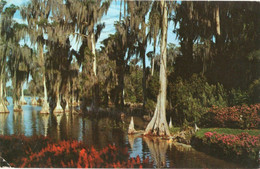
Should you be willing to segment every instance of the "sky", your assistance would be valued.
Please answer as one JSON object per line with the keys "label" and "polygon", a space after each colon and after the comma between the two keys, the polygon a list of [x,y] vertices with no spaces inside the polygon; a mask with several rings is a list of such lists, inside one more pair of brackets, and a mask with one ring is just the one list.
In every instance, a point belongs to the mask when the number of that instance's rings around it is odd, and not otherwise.
{"label": "sky", "polygon": [[[97,42],[96,44],[96,48],[100,50],[101,42],[109,36],[109,34],[111,34],[115,33],[114,23],[119,20],[120,8],[120,1],[116,0],[113,0],[107,13],[107,15],[104,15],[100,22],[102,23],[104,22],[105,23],[105,27],[102,31],[100,37]],[[174,26],[173,22],[169,22],[168,25],[168,38],[167,36],[168,44],[173,43],[179,46],[179,43],[177,39],[176,38],[176,33],[175,35],[172,31],[174,27]],[[20,6],[28,3],[30,1],[28,0],[7,0],[7,6],[14,4],[18,6]],[[25,23],[27,22],[22,20],[22,19],[19,11],[17,11],[14,16],[14,18],[17,22],[21,23]],[[76,50],[79,48],[80,44],[76,42],[76,40],[71,37],[71,42],[72,48]],[[153,47],[152,44],[148,44],[146,52],[153,51]],[[156,50],[158,54],[160,50],[158,44]],[[147,61],[147,66],[149,66],[150,62],[147,58],[146,63]],[[27,84],[28,83],[24,84],[24,88],[27,88]],[[11,84],[12,83],[8,82],[7,86],[10,86]]]}

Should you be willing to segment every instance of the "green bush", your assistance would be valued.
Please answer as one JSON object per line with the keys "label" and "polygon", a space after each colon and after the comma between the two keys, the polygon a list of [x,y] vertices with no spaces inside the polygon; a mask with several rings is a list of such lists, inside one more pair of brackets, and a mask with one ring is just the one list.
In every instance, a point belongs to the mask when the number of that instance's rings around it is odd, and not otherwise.
{"label": "green bush", "polygon": [[156,102],[150,99],[148,99],[145,105],[145,110],[150,113],[153,114],[154,110],[155,110]]}
{"label": "green bush", "polygon": [[249,95],[252,103],[260,103],[260,78],[254,81],[253,82],[249,87]]}
{"label": "green bush", "polygon": [[249,103],[249,96],[247,91],[243,91],[239,89],[235,90],[237,89],[232,89],[229,94],[229,106],[241,105],[245,104],[248,105]]}
{"label": "green bush", "polygon": [[200,125],[203,120],[202,117],[205,118],[204,114],[206,114],[209,109],[212,105],[217,105],[222,107],[227,105],[227,95],[222,85],[218,84],[216,85],[212,85],[208,84],[205,77],[201,75],[194,74],[191,78],[187,80],[183,80],[182,78],[177,78],[176,82],[170,82],[168,88],[168,99],[170,99],[173,106],[173,111],[172,113],[173,119],[178,120],[174,122],[180,125],[188,125],[194,123],[196,123]]}
{"label": "green bush", "polygon": [[159,80],[159,73],[157,72],[155,72],[153,76],[152,75],[148,81],[147,90],[147,98],[154,101],[155,103],[157,100],[157,96],[159,92],[160,85]]}
{"label": "green bush", "polygon": [[143,74],[142,70],[138,67],[134,67],[132,66],[130,67],[130,71],[131,73],[127,76],[125,78],[125,98],[126,102],[137,103],[143,102],[143,95],[142,82]]}

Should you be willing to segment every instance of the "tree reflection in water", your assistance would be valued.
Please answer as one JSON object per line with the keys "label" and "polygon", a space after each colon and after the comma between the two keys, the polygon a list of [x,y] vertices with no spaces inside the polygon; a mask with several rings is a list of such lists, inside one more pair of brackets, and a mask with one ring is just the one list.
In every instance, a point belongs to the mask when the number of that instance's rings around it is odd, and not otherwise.
{"label": "tree reflection in water", "polygon": [[53,113],[55,117],[57,124],[57,139],[60,140],[60,125],[62,117],[63,117],[63,113]]}
{"label": "tree reflection in water", "polygon": [[132,150],[134,150],[134,143],[135,139],[139,136],[133,135],[128,135],[128,138],[129,144]]}
{"label": "tree reflection in water", "polygon": [[166,165],[166,154],[169,143],[167,140],[164,140],[160,138],[154,137],[143,137],[140,135],[142,134],[134,134],[132,135],[128,135],[128,138],[129,144],[132,150],[134,150],[134,147],[135,139],[139,137],[142,137],[142,138],[147,145],[148,148],[150,152],[152,160],[154,161],[154,164],[156,168],[164,167],[168,167]]}
{"label": "tree reflection in water", "polygon": [[146,143],[148,147],[151,154],[152,159],[154,160],[154,165],[155,163],[156,167],[166,167],[166,153],[168,146],[167,140],[163,140],[159,138],[155,137],[143,137],[143,139]]}
{"label": "tree reflection in water", "polygon": [[24,119],[23,115],[23,111],[15,111],[13,112],[13,116],[14,124],[13,122],[14,128],[13,126],[14,132],[14,134],[18,135],[25,134],[23,131],[24,131],[24,127],[23,123]]}
{"label": "tree reflection in water", "polygon": [[6,120],[8,116],[9,113],[0,113],[0,135],[4,135],[5,134],[4,130],[5,128]]}
{"label": "tree reflection in water", "polygon": [[44,136],[46,137],[48,133],[48,129],[49,117],[51,115],[47,114],[40,114],[41,117],[43,122],[44,132]]}

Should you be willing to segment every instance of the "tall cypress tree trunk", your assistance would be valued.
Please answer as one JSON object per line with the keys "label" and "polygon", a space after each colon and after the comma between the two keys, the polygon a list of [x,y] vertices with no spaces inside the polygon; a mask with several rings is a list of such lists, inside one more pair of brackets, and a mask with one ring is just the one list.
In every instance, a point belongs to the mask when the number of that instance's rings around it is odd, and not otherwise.
{"label": "tall cypress tree trunk", "polygon": [[220,19],[219,8],[219,4],[216,4],[215,13],[216,27],[216,31],[218,36],[221,34],[220,29]]}
{"label": "tall cypress tree trunk", "polygon": [[143,77],[142,81],[143,91],[143,109],[145,107],[146,101],[146,66],[145,55],[145,51],[144,46],[142,46],[141,55],[143,62]]}
{"label": "tall cypress tree trunk", "polygon": [[68,87],[66,90],[68,90],[68,92],[66,92],[65,97],[66,104],[65,108],[65,112],[69,112],[70,110],[70,106],[73,104],[70,104],[69,94],[71,90],[71,86],[69,81],[67,88]]}
{"label": "tall cypress tree trunk", "polygon": [[153,76],[154,72],[154,58],[152,58],[151,61],[151,76]]}
{"label": "tall cypress tree trunk", "polygon": [[63,109],[60,104],[60,99],[59,86],[59,82],[57,85],[56,96],[56,101],[57,99],[56,104],[56,106],[54,110],[52,111],[55,113],[59,113],[63,112]]}
{"label": "tall cypress tree trunk", "polygon": [[216,28],[216,43],[217,51],[217,55],[221,55],[221,45],[222,45],[224,40],[223,40],[221,36],[221,32],[220,17],[220,11],[219,4],[217,1],[216,4],[215,8],[214,13]]}
{"label": "tall cypress tree trunk", "polygon": [[16,112],[21,112],[22,110],[21,105],[20,107],[19,102],[18,98],[20,97],[20,90],[21,90],[19,86],[18,84],[17,86],[17,73],[18,72],[14,71],[14,74],[12,82],[13,84],[14,89],[13,92],[13,111]]}
{"label": "tall cypress tree trunk", "polygon": [[24,94],[23,87],[24,82],[22,82],[21,85],[21,93],[20,104],[22,105],[27,104],[24,98]]}
{"label": "tall cypress tree trunk", "polygon": [[8,113],[9,111],[6,106],[5,104],[5,100],[3,98],[3,83],[2,76],[0,76],[0,113]]}
{"label": "tall cypress tree trunk", "polygon": [[[119,83],[120,89],[120,107],[123,108],[124,106],[124,81],[125,71],[124,73],[125,70],[122,70],[122,72],[120,76],[119,82],[120,84]],[[125,69],[125,65],[124,68]]]}
{"label": "tall cypress tree trunk", "polygon": [[146,93],[146,54],[145,56],[146,50],[147,39],[146,36],[146,31],[145,18],[143,15],[142,20],[141,28],[142,30],[142,39],[141,50],[140,52],[143,64],[143,77],[142,81],[143,91],[143,108],[145,108],[146,100],[147,102]]}
{"label": "tall cypress tree trunk", "polygon": [[166,2],[163,0],[161,2],[161,7],[163,10],[162,28],[160,50],[161,50],[160,65],[160,89],[159,94],[157,98],[157,103],[156,107],[155,112],[152,119],[147,126],[144,135],[150,134],[163,136],[169,136],[170,134],[168,126],[166,119],[166,99],[167,79],[166,69],[167,53],[167,37],[168,17],[167,19],[168,14],[167,10],[167,6]]}
{"label": "tall cypress tree trunk", "polygon": [[47,104],[48,102],[48,97],[47,93],[46,80],[45,76],[43,77],[44,81],[44,100]]}
{"label": "tall cypress tree trunk", "polygon": [[[43,71],[43,78],[44,94],[44,99],[42,107],[42,111],[41,109],[40,113],[50,113],[49,106],[47,91],[46,82],[45,71]],[[42,63],[42,65],[41,65],[44,70],[45,61],[43,53],[43,48],[44,47],[40,46],[40,56]]]}
{"label": "tall cypress tree trunk", "polygon": [[97,61],[96,56],[95,41],[94,32],[92,32],[91,35],[91,46],[93,57],[93,74],[94,72],[93,83],[94,84],[93,87],[92,92],[93,98],[92,103],[92,107],[95,111],[98,107],[98,101],[99,103],[98,99],[99,91],[98,93],[99,87],[97,77],[97,63],[96,63]]}
{"label": "tall cypress tree trunk", "polygon": [[0,99],[4,98],[3,97],[3,83],[2,85],[3,81],[2,83],[2,77],[0,75]]}
{"label": "tall cypress tree trunk", "polygon": [[94,33],[91,33],[91,43],[92,47],[93,61],[93,71],[95,78],[96,76],[96,55],[95,46],[95,42]]}

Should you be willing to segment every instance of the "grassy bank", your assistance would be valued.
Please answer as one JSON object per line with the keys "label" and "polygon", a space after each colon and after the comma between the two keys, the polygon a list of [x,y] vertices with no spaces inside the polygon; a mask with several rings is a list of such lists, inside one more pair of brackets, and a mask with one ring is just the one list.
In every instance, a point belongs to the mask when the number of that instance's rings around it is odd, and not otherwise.
{"label": "grassy bank", "polygon": [[206,132],[215,132],[221,134],[226,134],[231,135],[229,134],[237,135],[243,133],[248,133],[249,135],[256,136],[260,134],[260,130],[257,129],[251,130],[234,129],[229,128],[204,128],[200,129],[197,133],[196,131],[196,137],[202,138]]}
{"label": "grassy bank", "polygon": [[174,128],[169,128],[171,134],[175,134],[179,132],[180,131],[180,127],[172,127]]}

